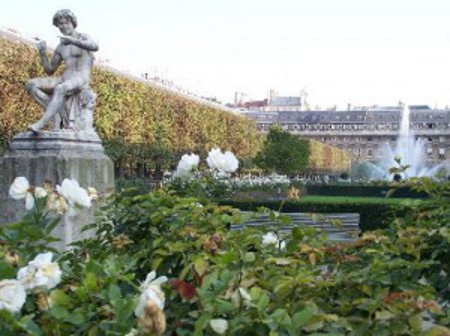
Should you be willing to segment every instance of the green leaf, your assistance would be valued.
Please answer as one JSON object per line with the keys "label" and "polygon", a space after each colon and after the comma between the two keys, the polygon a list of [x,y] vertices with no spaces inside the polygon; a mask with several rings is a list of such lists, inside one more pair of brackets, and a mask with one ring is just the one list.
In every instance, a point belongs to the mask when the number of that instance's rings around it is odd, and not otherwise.
{"label": "green leaf", "polygon": [[48,235],[53,231],[60,221],[60,218],[56,218],[54,219],[48,223],[48,224],[45,228],[44,232]]}
{"label": "green leaf", "polygon": [[17,270],[12,266],[8,264],[0,262],[0,279],[16,278],[15,277]]}
{"label": "green leaf", "polygon": [[382,310],[384,311],[377,311],[375,314],[375,319],[378,320],[386,320],[391,319],[395,317],[395,314],[394,314],[387,310]]}
{"label": "green leaf", "polygon": [[62,290],[58,289],[55,289],[50,293],[49,300],[51,302],[51,306],[55,305],[64,306],[69,306],[71,302],[71,298]]}
{"label": "green leaf", "polygon": [[20,320],[19,323],[23,328],[23,329],[27,331],[27,335],[36,336],[43,335],[42,331],[37,324],[33,321],[34,315],[25,315],[27,316],[23,316]]}
{"label": "green leaf", "polygon": [[245,254],[243,258],[244,261],[250,263],[254,262],[256,260],[256,256],[254,252],[249,252],[245,253]]}
{"label": "green leaf", "polygon": [[194,332],[194,336],[201,336],[203,335],[203,331],[207,326],[210,320],[211,320],[211,315],[208,313],[204,313],[206,314],[202,314],[198,320],[194,323],[195,328]]}
{"label": "green leaf", "polygon": [[288,313],[285,309],[279,308],[275,310],[270,316],[277,324],[284,327],[289,326],[292,324],[292,320]]}
{"label": "green leaf", "polygon": [[68,310],[62,306],[54,306],[49,309],[50,316],[51,315],[55,317],[55,318],[60,320],[64,320],[68,319],[70,314]]}
{"label": "green leaf", "polygon": [[310,307],[308,307],[294,314],[292,318],[293,325],[295,329],[298,329],[303,326],[307,324],[307,322],[311,319],[314,314],[314,309]]}
{"label": "green leaf", "polygon": [[97,289],[97,278],[95,274],[90,272],[88,272],[85,277],[84,282],[84,284],[89,290],[94,291]]}
{"label": "green leaf", "polygon": [[86,315],[81,309],[77,309],[77,310],[71,312],[68,318],[66,318],[66,321],[74,325],[80,326],[81,325],[85,323],[86,319],[85,315]]}
{"label": "green leaf", "polygon": [[422,323],[423,321],[421,313],[418,313],[413,315],[408,318],[408,321],[410,325],[414,331],[419,332],[422,330]]}
{"label": "green leaf", "polygon": [[443,326],[438,326],[436,325],[431,328],[426,332],[425,336],[437,336],[450,335],[450,329],[447,328]]}
{"label": "green leaf", "polygon": [[215,309],[218,314],[226,314],[236,309],[235,308],[235,307],[231,302],[219,299],[218,298],[215,302]]}
{"label": "green leaf", "polygon": [[197,258],[194,262],[194,269],[199,276],[202,276],[207,270],[209,265],[208,261],[207,261],[201,257],[199,258]]}
{"label": "green leaf", "polygon": [[108,292],[108,297],[110,301],[114,301],[120,298],[121,296],[121,292],[120,287],[113,283],[109,285]]}
{"label": "green leaf", "polygon": [[136,305],[135,300],[132,298],[129,298],[125,299],[121,299],[117,300],[115,307],[115,309],[117,317],[117,321],[121,321],[122,323],[128,319],[133,313]]}
{"label": "green leaf", "polygon": [[303,240],[304,236],[303,229],[299,227],[294,227],[292,231],[292,236],[296,241],[301,242]]}
{"label": "green leaf", "polygon": [[238,260],[239,258],[238,254],[234,251],[230,251],[225,253],[221,256],[220,260],[222,264],[229,264],[234,262]]}

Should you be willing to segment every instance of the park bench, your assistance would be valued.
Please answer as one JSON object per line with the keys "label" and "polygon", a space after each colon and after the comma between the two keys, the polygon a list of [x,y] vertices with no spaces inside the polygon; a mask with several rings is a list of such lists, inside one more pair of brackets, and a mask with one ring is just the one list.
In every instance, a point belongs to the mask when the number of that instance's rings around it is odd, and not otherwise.
{"label": "park bench", "polygon": [[247,227],[254,227],[252,228],[264,227],[268,229],[272,229],[277,225],[281,232],[290,232],[295,226],[303,226],[312,227],[324,231],[328,234],[328,239],[334,241],[354,241],[360,232],[359,224],[360,220],[360,215],[356,213],[280,213],[280,214],[289,216],[293,223],[289,225],[284,225],[270,220],[267,213],[260,214],[255,212],[242,212],[245,214],[253,214],[245,223],[231,225],[231,230],[241,230]]}

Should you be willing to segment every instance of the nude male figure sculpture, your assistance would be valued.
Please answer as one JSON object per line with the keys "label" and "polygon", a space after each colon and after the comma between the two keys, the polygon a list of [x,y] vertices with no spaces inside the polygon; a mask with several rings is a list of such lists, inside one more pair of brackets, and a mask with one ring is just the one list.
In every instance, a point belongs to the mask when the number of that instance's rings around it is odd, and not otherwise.
{"label": "nude male figure sculpture", "polygon": [[[77,27],[77,20],[74,14],[70,10],[64,9],[58,11],[53,18],[53,24],[59,29],[63,36],[59,36],[61,40],[52,57],[50,63],[46,53],[46,41],[41,41],[37,45],[44,69],[45,73],[51,76],[59,67],[64,61],[65,68],[61,76],[57,77],[48,77],[36,78],[29,80],[26,84],[27,90],[31,95],[45,110],[45,112],[41,119],[27,128],[34,133],[39,132],[46,124],[53,120],[55,130],[59,130],[62,123],[67,128],[72,128],[75,121],[75,116],[73,111],[74,107],[64,107],[68,100],[78,94],[78,101],[71,103],[82,106],[90,105],[93,107],[95,100],[95,94],[89,89],[90,75],[94,60],[93,53],[98,50],[98,44],[85,34],[79,33],[74,29]],[[64,108],[69,111],[64,113]]]}

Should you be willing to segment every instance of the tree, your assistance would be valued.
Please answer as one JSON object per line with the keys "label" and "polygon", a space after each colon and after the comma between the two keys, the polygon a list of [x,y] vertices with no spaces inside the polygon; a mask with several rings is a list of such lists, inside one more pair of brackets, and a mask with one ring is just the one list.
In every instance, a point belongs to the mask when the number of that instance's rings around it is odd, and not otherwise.
{"label": "tree", "polygon": [[167,136],[167,130],[164,124],[158,121],[155,125],[155,129],[154,142],[149,146],[150,158],[153,164],[154,168],[154,178],[157,180],[162,180],[163,174],[163,170],[168,168],[172,165],[174,158],[174,154]]}
{"label": "tree", "polygon": [[255,164],[261,168],[268,171],[286,174],[302,173],[307,169],[311,150],[309,140],[300,138],[287,132],[282,130],[279,126],[272,126],[264,141],[262,148],[255,158]]}

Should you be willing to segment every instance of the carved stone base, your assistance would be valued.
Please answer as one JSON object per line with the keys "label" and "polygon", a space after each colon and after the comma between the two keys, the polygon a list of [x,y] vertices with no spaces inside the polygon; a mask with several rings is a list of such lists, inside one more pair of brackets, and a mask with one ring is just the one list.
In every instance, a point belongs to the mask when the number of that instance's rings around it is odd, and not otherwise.
{"label": "carved stone base", "polygon": [[[100,139],[95,132],[74,132],[70,131],[52,132],[43,131],[36,134],[29,132],[21,133],[14,137],[10,147],[10,151],[0,158],[0,225],[20,220],[26,212],[23,201],[12,200],[8,195],[9,187],[16,177],[23,176],[27,178],[31,185],[42,186],[45,181],[50,181],[54,184],[60,184],[65,178],[76,179],[83,188],[94,187],[100,193],[111,193],[114,188],[114,171],[112,161],[106,156]],[[82,225],[93,221],[92,210],[90,210],[91,215],[81,215],[63,219],[60,226],[55,230],[61,232],[57,235],[67,243],[73,240],[77,240],[77,233]]]}

